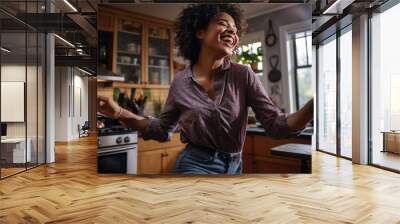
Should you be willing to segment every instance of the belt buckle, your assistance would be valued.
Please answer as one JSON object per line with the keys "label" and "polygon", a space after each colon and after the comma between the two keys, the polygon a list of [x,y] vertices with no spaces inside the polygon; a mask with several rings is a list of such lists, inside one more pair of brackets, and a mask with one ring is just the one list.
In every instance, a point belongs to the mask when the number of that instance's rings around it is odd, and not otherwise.
{"label": "belt buckle", "polygon": [[230,158],[230,159],[240,154],[238,153],[232,153],[222,152],[216,151],[215,154],[216,156],[221,155],[221,157],[226,158]]}
{"label": "belt buckle", "polygon": [[215,151],[215,155],[214,153],[215,158],[226,159],[231,157],[228,156],[224,153],[217,151]]}

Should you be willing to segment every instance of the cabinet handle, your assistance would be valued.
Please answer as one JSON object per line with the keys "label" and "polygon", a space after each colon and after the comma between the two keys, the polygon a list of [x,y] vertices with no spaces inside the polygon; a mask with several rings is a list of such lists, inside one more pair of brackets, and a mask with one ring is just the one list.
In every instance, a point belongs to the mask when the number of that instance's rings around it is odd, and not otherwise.
{"label": "cabinet handle", "polygon": [[168,153],[161,153],[161,157],[167,157],[168,155]]}

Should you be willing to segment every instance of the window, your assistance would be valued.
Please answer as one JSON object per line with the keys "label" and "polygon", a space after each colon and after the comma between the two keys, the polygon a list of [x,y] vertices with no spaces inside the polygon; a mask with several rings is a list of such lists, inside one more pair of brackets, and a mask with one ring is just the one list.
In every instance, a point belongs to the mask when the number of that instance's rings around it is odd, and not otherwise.
{"label": "window", "polygon": [[351,159],[352,155],[352,81],[353,77],[352,68],[352,25],[351,24],[338,31],[330,37],[317,45],[317,86],[317,148],[322,151],[328,152],[344,158]]}
{"label": "window", "polygon": [[337,90],[336,85],[337,81],[336,58],[337,53],[336,44],[336,36],[334,36],[325,42],[320,44],[318,50],[318,106],[318,115],[317,119],[318,125],[318,149],[324,151],[335,154],[337,150],[337,123],[336,102]]}
{"label": "window", "polygon": [[253,42],[255,43],[246,44],[239,46],[238,50],[238,54],[236,58],[237,63],[242,64],[248,65],[252,68],[255,73],[261,76],[263,73],[263,58],[262,43],[260,42]]}
{"label": "window", "polygon": [[301,108],[305,103],[313,97],[312,78],[312,51],[311,34],[311,30],[306,32],[301,32],[293,34],[292,37],[294,53],[294,68],[295,76],[294,80],[295,84],[295,88],[296,104],[297,110]]}
{"label": "window", "polygon": [[351,26],[349,26],[342,33],[340,37],[340,108],[340,155],[348,158],[352,158],[352,37]]}
{"label": "window", "polygon": [[400,19],[400,3],[387,10],[379,14],[375,14],[371,19],[372,42],[371,49],[371,77],[370,118],[371,122],[370,129],[370,135],[372,143],[370,153],[372,165],[373,164],[397,170],[400,170],[400,102],[399,98],[400,94],[400,66],[398,54],[400,51],[400,45],[398,38],[400,34],[400,30],[396,28]]}
{"label": "window", "polygon": [[[0,121],[2,129],[1,131],[2,141],[0,145],[0,179],[4,178],[37,166],[44,163],[46,158],[45,143],[46,138],[45,131],[45,108],[45,82],[46,38],[44,33],[26,26],[14,26],[18,24],[15,19],[0,11],[0,17],[5,20],[9,21],[9,23],[3,23],[0,29],[0,83],[1,101],[0,105],[1,119]],[[20,1],[17,5],[26,11],[21,11],[19,15],[23,17],[27,13],[38,13],[41,5],[40,1],[31,2],[29,3]],[[6,142],[2,142],[5,138]]]}

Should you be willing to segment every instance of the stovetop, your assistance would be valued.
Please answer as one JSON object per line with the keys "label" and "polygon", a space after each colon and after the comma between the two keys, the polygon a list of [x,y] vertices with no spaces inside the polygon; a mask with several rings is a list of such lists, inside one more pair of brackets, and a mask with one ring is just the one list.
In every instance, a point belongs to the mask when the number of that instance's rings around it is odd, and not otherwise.
{"label": "stovetop", "polygon": [[131,144],[137,144],[138,138],[138,133],[136,130],[129,128],[118,127],[115,127],[111,128],[104,128],[98,129],[98,147],[112,147]]}
{"label": "stovetop", "polygon": [[99,128],[98,131],[98,136],[103,136],[116,135],[120,135],[132,133],[136,132],[137,131],[131,128],[119,127],[107,127],[105,128]]}

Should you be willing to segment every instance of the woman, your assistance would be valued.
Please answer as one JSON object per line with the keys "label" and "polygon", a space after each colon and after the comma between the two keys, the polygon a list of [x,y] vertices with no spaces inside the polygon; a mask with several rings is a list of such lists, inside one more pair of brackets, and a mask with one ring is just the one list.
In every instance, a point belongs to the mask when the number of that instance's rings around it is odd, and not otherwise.
{"label": "woman", "polygon": [[99,111],[104,114],[118,119],[128,126],[133,127],[140,131],[144,139],[154,139],[161,142],[169,140],[178,123],[181,129],[181,139],[188,144],[176,159],[175,173],[188,174],[241,174],[242,150],[245,141],[248,110],[249,105],[253,110],[257,119],[264,127],[268,135],[277,138],[282,138],[297,134],[313,118],[313,101],[308,102],[302,109],[295,113],[288,115],[284,114],[273,104],[256,75],[249,67],[231,62],[230,58],[237,49],[242,29],[242,15],[240,10],[236,5],[226,4],[199,4],[189,6],[183,10],[178,19],[176,27],[176,43],[182,55],[191,62],[190,66],[176,75],[171,85],[164,109],[159,118],[142,117],[125,110],[109,99],[102,97],[98,98]]}

